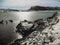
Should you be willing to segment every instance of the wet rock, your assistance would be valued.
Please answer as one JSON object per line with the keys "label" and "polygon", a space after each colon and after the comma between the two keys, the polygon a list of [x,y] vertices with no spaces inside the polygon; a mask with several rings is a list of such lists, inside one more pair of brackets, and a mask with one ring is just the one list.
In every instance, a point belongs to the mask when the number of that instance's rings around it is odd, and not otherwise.
{"label": "wet rock", "polygon": [[3,24],[3,20],[2,21],[1,19],[0,24]]}
{"label": "wet rock", "polygon": [[13,20],[9,20],[9,22],[13,23]]}
{"label": "wet rock", "polygon": [[31,22],[25,21],[21,21],[21,23],[20,23],[16,26],[17,30],[18,33],[22,33],[23,37],[25,37],[29,35],[30,33],[34,31],[33,28],[34,28],[34,24]]}

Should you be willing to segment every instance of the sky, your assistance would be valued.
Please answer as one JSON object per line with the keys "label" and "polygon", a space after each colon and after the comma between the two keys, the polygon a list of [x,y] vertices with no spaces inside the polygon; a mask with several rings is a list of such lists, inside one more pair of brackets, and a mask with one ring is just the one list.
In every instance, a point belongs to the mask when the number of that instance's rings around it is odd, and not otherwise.
{"label": "sky", "polygon": [[49,6],[56,7],[60,7],[60,0],[0,0],[0,8],[6,8],[10,9],[8,8],[17,9],[28,9],[32,6],[37,6],[35,5],[44,6]]}

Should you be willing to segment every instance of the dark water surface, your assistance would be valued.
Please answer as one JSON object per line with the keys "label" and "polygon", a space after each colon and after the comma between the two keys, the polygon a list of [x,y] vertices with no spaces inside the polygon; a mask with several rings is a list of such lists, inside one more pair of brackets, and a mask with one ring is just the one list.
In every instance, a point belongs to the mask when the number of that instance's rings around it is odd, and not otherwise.
{"label": "dark water surface", "polygon": [[[31,21],[33,21],[41,18],[46,19],[48,17],[52,16],[54,13],[54,11],[33,11],[31,12],[8,12],[0,13],[0,20],[4,20],[4,24],[0,24],[0,44],[3,45],[7,44],[8,43],[17,38],[17,35],[15,31],[16,29],[15,30],[16,25],[21,21],[19,20],[26,20],[24,19]],[[12,23],[8,21],[9,20],[13,20],[15,22]],[[6,19],[8,22],[6,25]]]}

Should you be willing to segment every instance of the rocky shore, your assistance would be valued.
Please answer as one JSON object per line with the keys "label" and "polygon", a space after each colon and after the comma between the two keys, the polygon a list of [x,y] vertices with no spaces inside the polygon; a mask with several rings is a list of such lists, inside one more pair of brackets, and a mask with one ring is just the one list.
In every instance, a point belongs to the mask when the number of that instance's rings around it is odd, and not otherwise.
{"label": "rocky shore", "polygon": [[[60,26],[59,26],[60,25],[60,13],[59,12],[56,12],[55,14],[54,13],[52,17],[49,17],[46,20],[40,19],[34,21],[35,22],[27,21],[26,19],[25,21],[22,21],[16,26],[17,30],[16,33],[19,33],[20,34],[21,33],[22,34],[22,38],[21,39],[17,39],[16,40],[8,44],[8,45],[60,45],[60,43],[58,41],[60,41],[60,40],[57,39],[60,39],[60,32],[59,32],[59,28]],[[57,41],[57,42],[56,42]]]}
{"label": "rocky shore", "polygon": [[8,22],[13,23],[13,20],[0,20],[0,24],[7,24],[10,23]]}

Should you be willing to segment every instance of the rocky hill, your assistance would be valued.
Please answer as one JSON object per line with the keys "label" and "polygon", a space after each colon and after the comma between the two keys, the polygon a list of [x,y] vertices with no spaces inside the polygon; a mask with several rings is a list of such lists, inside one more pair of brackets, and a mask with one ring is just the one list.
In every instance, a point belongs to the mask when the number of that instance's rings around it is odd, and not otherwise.
{"label": "rocky hill", "polygon": [[31,11],[32,10],[36,11],[41,10],[60,10],[60,7],[50,7],[38,6],[32,6],[29,10]]}

